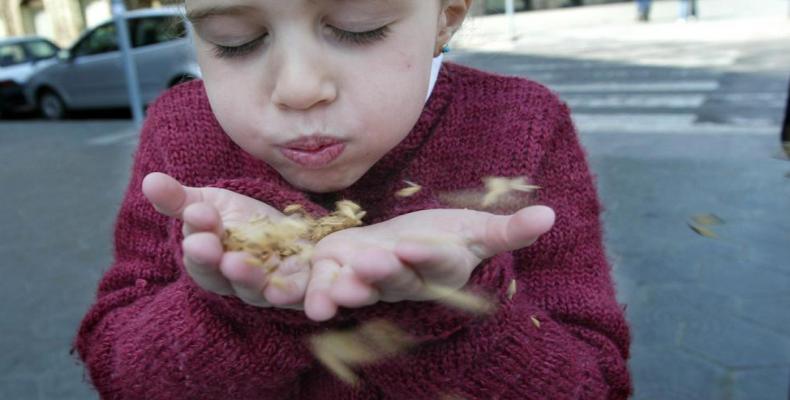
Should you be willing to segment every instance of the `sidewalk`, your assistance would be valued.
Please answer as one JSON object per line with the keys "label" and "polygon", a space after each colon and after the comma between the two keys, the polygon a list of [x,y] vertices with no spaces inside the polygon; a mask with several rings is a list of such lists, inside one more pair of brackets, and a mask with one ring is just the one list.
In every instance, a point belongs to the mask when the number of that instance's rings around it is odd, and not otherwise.
{"label": "sidewalk", "polygon": [[[635,389],[634,400],[725,400],[787,399],[790,382],[790,215],[790,163],[772,157],[779,153],[779,127],[784,110],[790,64],[790,21],[787,0],[699,0],[700,21],[676,22],[677,1],[654,1],[650,23],[636,22],[636,6],[633,2],[516,14],[517,40],[510,41],[506,16],[487,16],[470,19],[454,41],[450,59],[505,74],[522,75],[547,85],[569,104],[596,179],[602,203],[605,240],[620,303],[624,303],[632,334],[630,367]],[[711,213],[721,218],[725,224],[712,228],[719,237],[710,238],[696,234],[687,226],[693,216]]]}
{"label": "sidewalk", "polygon": [[[560,56],[593,60],[625,60],[640,65],[705,66],[727,66],[737,54],[731,47],[735,45],[767,41],[788,40],[790,33],[789,2],[785,0],[698,0],[700,20],[683,23],[677,22],[678,2],[670,0],[653,1],[650,23],[636,22],[636,5],[630,2],[562,9],[517,13],[514,18],[516,40],[509,40],[509,21],[505,15],[483,16],[469,19],[451,44],[457,50],[528,53],[533,55]],[[699,51],[700,44],[705,44],[709,53],[703,62],[696,57],[687,57]],[[659,44],[672,44],[673,53],[662,51]],[[678,45],[684,46],[678,51]]]}

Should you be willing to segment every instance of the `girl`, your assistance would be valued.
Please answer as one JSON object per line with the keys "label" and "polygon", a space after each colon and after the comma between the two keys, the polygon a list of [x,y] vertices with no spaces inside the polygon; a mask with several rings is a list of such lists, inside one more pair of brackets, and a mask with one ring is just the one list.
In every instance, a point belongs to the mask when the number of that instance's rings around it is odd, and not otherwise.
{"label": "girl", "polygon": [[[441,51],[464,19],[471,0],[186,0],[186,11],[196,31],[195,43],[204,78],[170,90],[152,106],[142,132],[131,179],[116,225],[115,262],[100,283],[97,301],[82,323],[75,345],[100,395],[109,399],[503,399],[626,398],[631,391],[627,366],[629,334],[614,292],[602,246],[598,199],[566,106],[547,89],[529,80],[498,76],[441,61]],[[250,264],[245,253],[223,251],[223,231],[262,214],[277,220],[286,206],[297,203],[315,216],[325,215],[339,199],[352,199],[366,209],[365,226],[339,231],[318,241],[309,260],[285,258],[273,274]],[[358,384],[346,385],[321,365],[310,351],[306,339],[327,329],[347,328],[382,318],[406,332],[416,345],[408,352],[358,367]],[[488,176],[527,177],[542,188],[534,199],[540,204],[506,216],[449,207],[439,194],[479,187],[481,179]],[[493,315],[477,316],[440,304],[430,285],[481,290],[493,297],[497,307]],[[407,179],[424,187],[412,197],[396,197]]]}

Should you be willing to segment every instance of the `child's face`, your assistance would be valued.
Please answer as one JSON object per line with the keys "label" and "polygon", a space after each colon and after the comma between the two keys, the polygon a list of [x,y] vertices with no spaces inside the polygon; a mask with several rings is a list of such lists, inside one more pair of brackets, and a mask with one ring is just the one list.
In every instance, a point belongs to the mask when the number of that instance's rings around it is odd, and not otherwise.
{"label": "child's face", "polygon": [[[339,190],[351,185],[410,132],[422,111],[429,86],[431,62],[446,24],[440,1],[409,0],[186,0],[187,11],[195,25],[197,53],[210,103],[218,120],[231,139],[247,152],[271,165],[290,183],[306,191],[325,192]],[[317,142],[297,141],[309,137],[321,137]]]}

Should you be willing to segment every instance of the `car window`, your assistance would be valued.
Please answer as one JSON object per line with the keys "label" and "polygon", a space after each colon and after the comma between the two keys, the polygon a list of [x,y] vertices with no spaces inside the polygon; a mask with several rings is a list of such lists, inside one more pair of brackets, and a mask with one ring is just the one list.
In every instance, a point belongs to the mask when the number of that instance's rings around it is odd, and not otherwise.
{"label": "car window", "polygon": [[150,17],[146,18],[141,18],[133,20],[131,24],[131,29],[133,33],[132,40],[133,47],[139,47],[152,45],[161,43],[184,37],[185,35],[185,27],[182,19],[177,17]]}
{"label": "car window", "polygon": [[76,47],[74,53],[75,56],[81,56],[101,54],[118,50],[117,38],[116,33],[116,28],[114,23],[108,23],[97,28],[81,41]]}
{"label": "car window", "polygon": [[5,45],[0,45],[0,67],[4,67],[23,63],[27,61],[26,54],[21,44],[9,44]]}
{"label": "car window", "polygon": [[32,58],[38,59],[42,59],[51,58],[57,55],[58,49],[50,43],[45,41],[34,41],[26,44],[28,52]]}

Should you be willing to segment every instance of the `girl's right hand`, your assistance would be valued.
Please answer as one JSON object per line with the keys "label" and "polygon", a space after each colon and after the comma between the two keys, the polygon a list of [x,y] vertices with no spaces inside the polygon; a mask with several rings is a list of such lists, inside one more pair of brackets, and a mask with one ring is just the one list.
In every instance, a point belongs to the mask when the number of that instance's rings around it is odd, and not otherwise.
{"label": "girl's right hand", "polygon": [[[242,252],[225,252],[221,240],[225,228],[243,224],[258,216],[267,216],[276,220],[284,216],[278,210],[260,201],[225,189],[187,187],[168,175],[160,173],[151,173],[144,178],[142,185],[143,193],[159,213],[182,220],[184,239],[182,244],[186,271],[200,288],[222,295],[236,296],[246,303],[261,307],[273,307],[301,309],[310,273],[310,264],[297,257],[290,257],[284,260],[271,260],[280,264],[277,270],[269,275],[264,268],[248,264],[249,254]],[[277,276],[278,285],[269,285],[272,276]]]}

